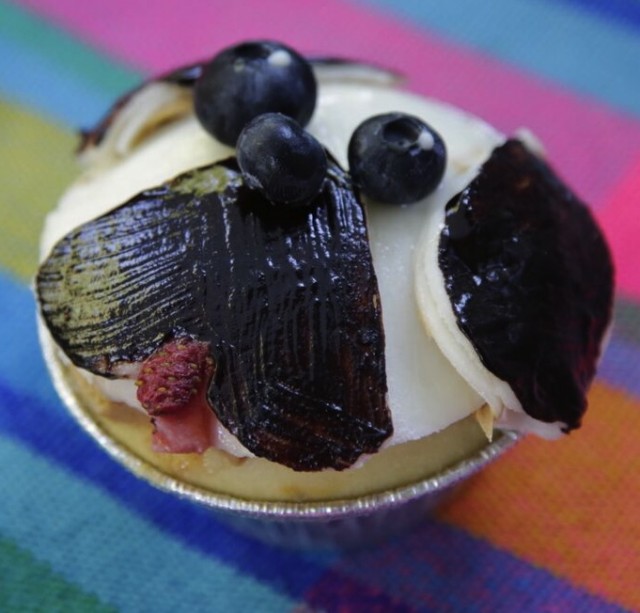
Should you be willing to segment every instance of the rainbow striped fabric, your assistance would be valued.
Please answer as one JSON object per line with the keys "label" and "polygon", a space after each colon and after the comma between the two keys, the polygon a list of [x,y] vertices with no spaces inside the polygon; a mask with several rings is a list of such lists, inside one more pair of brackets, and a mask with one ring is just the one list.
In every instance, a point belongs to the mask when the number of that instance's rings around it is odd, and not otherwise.
{"label": "rainbow striped fabric", "polygon": [[[0,0],[0,335],[0,610],[5,611],[508,611],[640,611],[640,362],[640,27],[639,0],[339,0],[224,0],[91,0]],[[218,523],[206,510],[156,491],[115,464],[73,422],[51,388],[37,344],[31,279],[35,270],[41,221],[75,171],[71,154],[77,129],[95,122],[115,97],[147,75],[208,56],[224,45],[250,38],[278,38],[308,53],[363,59],[406,72],[410,88],[466,108],[509,133],[525,124],[545,142],[552,161],[594,210],[612,244],[618,271],[617,321],[582,430],[557,444],[528,439],[469,483],[455,500],[413,533],[370,550],[353,553],[295,553],[259,543]]]}

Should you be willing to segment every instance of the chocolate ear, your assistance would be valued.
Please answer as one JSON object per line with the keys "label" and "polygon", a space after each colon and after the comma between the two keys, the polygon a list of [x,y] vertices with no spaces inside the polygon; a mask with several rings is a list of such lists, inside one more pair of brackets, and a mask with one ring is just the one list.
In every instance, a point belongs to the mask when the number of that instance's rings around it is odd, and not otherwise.
{"label": "chocolate ear", "polygon": [[586,406],[586,392],[594,376],[604,335],[611,318],[613,294],[613,265],[607,245],[588,208],[562,182],[548,165],[517,140],[510,140],[496,149],[467,188],[448,203],[439,246],[439,261],[458,326],[471,342],[485,367],[511,386],[526,413],[543,422],[563,422],[568,430],[578,427]]}
{"label": "chocolate ear", "polygon": [[331,160],[324,188],[307,210],[282,212],[245,185],[234,158],[184,174],[165,185],[144,192],[119,207],[69,233],[54,248],[37,275],[37,288],[43,316],[56,341],[76,365],[109,377],[119,362],[140,362],[170,337],[187,335],[209,343],[217,367],[207,395],[220,421],[252,452],[299,470],[348,467],[363,453],[374,453],[393,430],[386,400],[386,373],[380,300],[370,254],[363,207],[353,193],[346,174]]}

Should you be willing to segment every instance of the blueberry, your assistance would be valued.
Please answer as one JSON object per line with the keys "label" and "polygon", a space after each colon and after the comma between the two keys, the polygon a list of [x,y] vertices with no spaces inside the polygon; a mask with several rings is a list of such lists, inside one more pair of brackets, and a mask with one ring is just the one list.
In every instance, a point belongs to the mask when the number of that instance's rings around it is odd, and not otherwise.
{"label": "blueberry", "polygon": [[278,113],[268,113],[255,118],[242,131],[237,142],[237,159],[247,185],[262,192],[267,199],[276,204],[295,205],[304,206],[320,192],[327,172],[327,159],[324,149],[314,137],[303,129],[297,122],[290,118]]}
{"label": "blueberry", "polygon": [[401,113],[390,113],[371,117],[360,124],[351,137],[348,149],[348,157],[352,178],[363,194],[376,201],[393,204],[409,203],[418,201],[433,192],[441,180],[444,173],[446,162],[446,147],[440,135],[424,122],[416,117]]}
{"label": "blueberry", "polygon": [[205,129],[223,143],[234,147],[241,131],[248,122],[259,115],[271,112],[278,112],[293,118],[303,126],[307,124],[313,113],[316,101],[317,84],[310,64],[294,50],[280,43],[269,41],[253,41],[227,48],[214,57],[205,67],[195,86],[194,99],[196,115]]}

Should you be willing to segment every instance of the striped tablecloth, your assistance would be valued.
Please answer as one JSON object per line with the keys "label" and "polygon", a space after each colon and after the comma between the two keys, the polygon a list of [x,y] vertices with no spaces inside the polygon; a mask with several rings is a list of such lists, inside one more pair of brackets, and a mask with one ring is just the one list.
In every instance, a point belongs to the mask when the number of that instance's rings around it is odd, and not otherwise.
{"label": "striped tablecloth", "polygon": [[[0,0],[0,568],[0,611],[8,611],[544,611],[593,611],[640,610],[640,241],[640,2],[636,0],[294,0],[288,1],[144,0]],[[410,88],[471,110],[507,132],[528,125],[546,144],[551,159],[582,197],[590,202],[612,245],[618,270],[617,320],[582,431],[554,444],[529,439],[476,478],[451,503],[412,534],[360,553],[293,553],[262,544],[222,526],[204,510],[154,490],[116,465],[80,430],[60,404],[48,380],[36,340],[31,285],[42,218],[76,170],[71,157],[76,129],[94,123],[113,99],[144,76],[211,54],[222,46],[248,38],[279,38],[305,52],[362,59],[405,71]]]}

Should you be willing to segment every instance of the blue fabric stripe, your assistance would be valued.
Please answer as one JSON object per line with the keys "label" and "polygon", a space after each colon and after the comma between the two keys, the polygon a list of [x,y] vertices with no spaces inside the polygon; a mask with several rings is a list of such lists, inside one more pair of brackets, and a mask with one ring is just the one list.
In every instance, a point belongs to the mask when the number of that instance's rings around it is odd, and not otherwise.
{"label": "blue fabric stripe", "polygon": [[0,95],[12,102],[29,107],[44,117],[59,123],[75,128],[83,128],[94,124],[107,111],[113,96],[113,92],[97,89],[79,76],[67,70],[64,65],[10,40],[0,37]]}
{"label": "blue fabric stripe", "polygon": [[[293,604],[290,599],[238,572],[183,546],[180,542],[165,535],[93,486],[79,481],[51,464],[44,458],[36,456],[20,445],[0,436],[0,488],[11,496],[3,496],[0,531],[32,552],[35,557],[49,563],[54,570],[83,589],[96,594],[101,600],[129,611],[194,611],[215,610],[226,611],[249,610],[281,611]],[[203,533],[202,538],[208,538],[216,535]],[[102,545],[109,542],[108,550]]]}
{"label": "blue fabric stripe", "polygon": [[18,392],[24,391],[45,402],[54,402],[55,397],[46,368],[42,359],[36,331],[36,308],[34,296],[29,289],[2,271],[0,275],[0,333],[3,339],[3,351],[0,351],[0,372],[5,379],[11,382],[11,387]]}
{"label": "blue fabric stripe", "polygon": [[637,85],[640,72],[640,38],[627,28],[619,27],[617,23],[600,19],[595,14],[579,10],[565,2],[550,0],[493,0],[489,6],[476,0],[459,0],[450,3],[437,0],[353,0],[358,3],[383,9],[391,14],[424,28],[433,29],[458,42],[486,52],[502,60],[509,62],[636,115],[640,115],[640,97]]}
{"label": "blue fabric stripe", "polygon": [[[103,93],[94,91],[72,75],[66,74],[58,67],[24,49],[13,55],[12,45],[4,39],[0,39],[0,92],[7,100],[29,107],[43,116],[71,127],[78,128],[93,124],[107,108],[107,96]],[[25,79],[17,79],[16,74],[31,75]]]}
{"label": "blue fabric stripe", "polygon": [[555,0],[557,3],[562,2],[579,7],[585,10],[592,12],[600,17],[614,20],[620,23],[624,27],[631,27],[636,28],[640,27],[640,2],[637,0]]}

